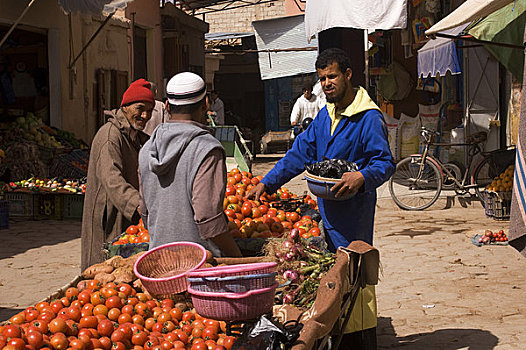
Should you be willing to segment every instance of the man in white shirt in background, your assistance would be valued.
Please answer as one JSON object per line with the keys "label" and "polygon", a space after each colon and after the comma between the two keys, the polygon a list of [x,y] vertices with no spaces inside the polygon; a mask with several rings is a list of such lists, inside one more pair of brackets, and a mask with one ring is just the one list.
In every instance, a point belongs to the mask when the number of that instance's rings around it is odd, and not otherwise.
{"label": "man in white shirt in background", "polygon": [[225,123],[224,112],[224,104],[222,100],[218,97],[218,92],[214,90],[212,91],[211,92],[211,101],[210,110],[215,113],[214,120],[215,124],[218,125],[224,125]]}
{"label": "man in white shirt in background", "polygon": [[312,86],[308,85],[303,87],[302,92],[303,93],[296,101],[293,107],[290,120],[292,126],[301,125],[302,121],[308,118],[314,119],[320,110],[320,106],[318,97],[312,93]]}

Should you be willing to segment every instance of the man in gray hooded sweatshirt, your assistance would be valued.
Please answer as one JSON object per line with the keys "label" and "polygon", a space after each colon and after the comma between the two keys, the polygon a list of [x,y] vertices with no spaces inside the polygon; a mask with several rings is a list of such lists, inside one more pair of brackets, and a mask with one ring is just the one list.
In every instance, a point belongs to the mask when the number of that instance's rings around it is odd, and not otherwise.
{"label": "man in gray hooded sweatshirt", "polygon": [[192,241],[202,245],[216,256],[224,256],[241,257],[241,252],[232,237],[228,232],[226,218],[223,212],[223,202],[226,184],[225,152],[219,141],[214,138],[210,129],[205,126],[206,118],[206,106],[205,102],[206,86],[202,78],[193,73],[183,72],[174,76],[167,84],[167,109],[170,115],[170,120],[158,126],[139,152],[139,168],[141,200],[140,209],[144,221],[150,232],[150,249],[166,243],[181,241]]}

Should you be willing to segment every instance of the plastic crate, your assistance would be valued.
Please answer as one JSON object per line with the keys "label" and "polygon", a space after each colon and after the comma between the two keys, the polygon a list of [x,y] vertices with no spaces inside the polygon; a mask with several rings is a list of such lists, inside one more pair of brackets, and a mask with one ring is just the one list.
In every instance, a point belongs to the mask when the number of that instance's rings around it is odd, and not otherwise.
{"label": "plastic crate", "polygon": [[62,195],[54,194],[35,194],[33,217],[37,220],[44,220],[49,219],[54,220],[58,220],[62,219],[63,197]]}
{"label": "plastic crate", "polygon": [[6,198],[9,203],[9,214],[11,217],[22,218],[33,218],[34,208],[34,193],[12,192],[6,192]]}
{"label": "plastic crate", "polygon": [[490,192],[486,191],[484,193],[484,201],[485,213],[486,217],[488,217],[492,218],[494,214],[494,198],[491,194]]}
{"label": "plastic crate", "polygon": [[63,196],[63,220],[82,220],[84,200],[85,195],[73,194],[67,194]]}
{"label": "plastic crate", "polygon": [[5,200],[0,200],[0,230],[9,228],[9,201]]}
{"label": "plastic crate", "polygon": [[486,215],[493,218],[494,220],[505,221],[510,219],[511,202],[512,192],[500,192],[486,191],[485,204]]}

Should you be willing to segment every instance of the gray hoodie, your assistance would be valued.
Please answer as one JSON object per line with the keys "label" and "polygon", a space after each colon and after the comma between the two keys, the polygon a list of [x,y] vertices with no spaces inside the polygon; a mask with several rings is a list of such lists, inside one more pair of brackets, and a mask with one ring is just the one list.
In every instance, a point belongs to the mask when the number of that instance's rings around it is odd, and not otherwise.
{"label": "gray hoodie", "polygon": [[177,123],[167,122],[159,125],[139,153],[139,163],[144,201],[148,211],[147,223],[150,234],[150,249],[166,243],[178,241],[189,241],[199,243],[209,250],[216,256],[220,256],[220,250],[209,240],[203,240],[200,236],[197,225],[194,220],[194,213],[192,205],[192,195],[193,181],[200,166],[206,156],[215,148],[223,149],[219,141],[212,136],[209,132],[198,126],[191,123]]}

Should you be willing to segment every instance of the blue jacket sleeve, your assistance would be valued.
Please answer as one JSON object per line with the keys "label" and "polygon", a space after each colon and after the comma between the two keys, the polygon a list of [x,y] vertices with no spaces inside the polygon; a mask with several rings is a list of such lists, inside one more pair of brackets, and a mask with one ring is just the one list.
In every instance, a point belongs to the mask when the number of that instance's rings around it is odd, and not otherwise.
{"label": "blue jacket sleeve", "polygon": [[319,118],[315,118],[314,120],[304,132],[298,135],[291,149],[285,155],[261,181],[266,185],[269,193],[273,193],[283,185],[304,171],[305,164],[309,164],[316,161],[316,130],[319,126]]}
{"label": "blue jacket sleeve", "polygon": [[377,110],[366,112],[363,129],[361,136],[362,140],[364,158],[368,160],[360,171],[364,177],[364,191],[373,191],[389,179],[394,173],[396,166],[393,160],[388,141],[388,133],[386,125],[382,115]]}

